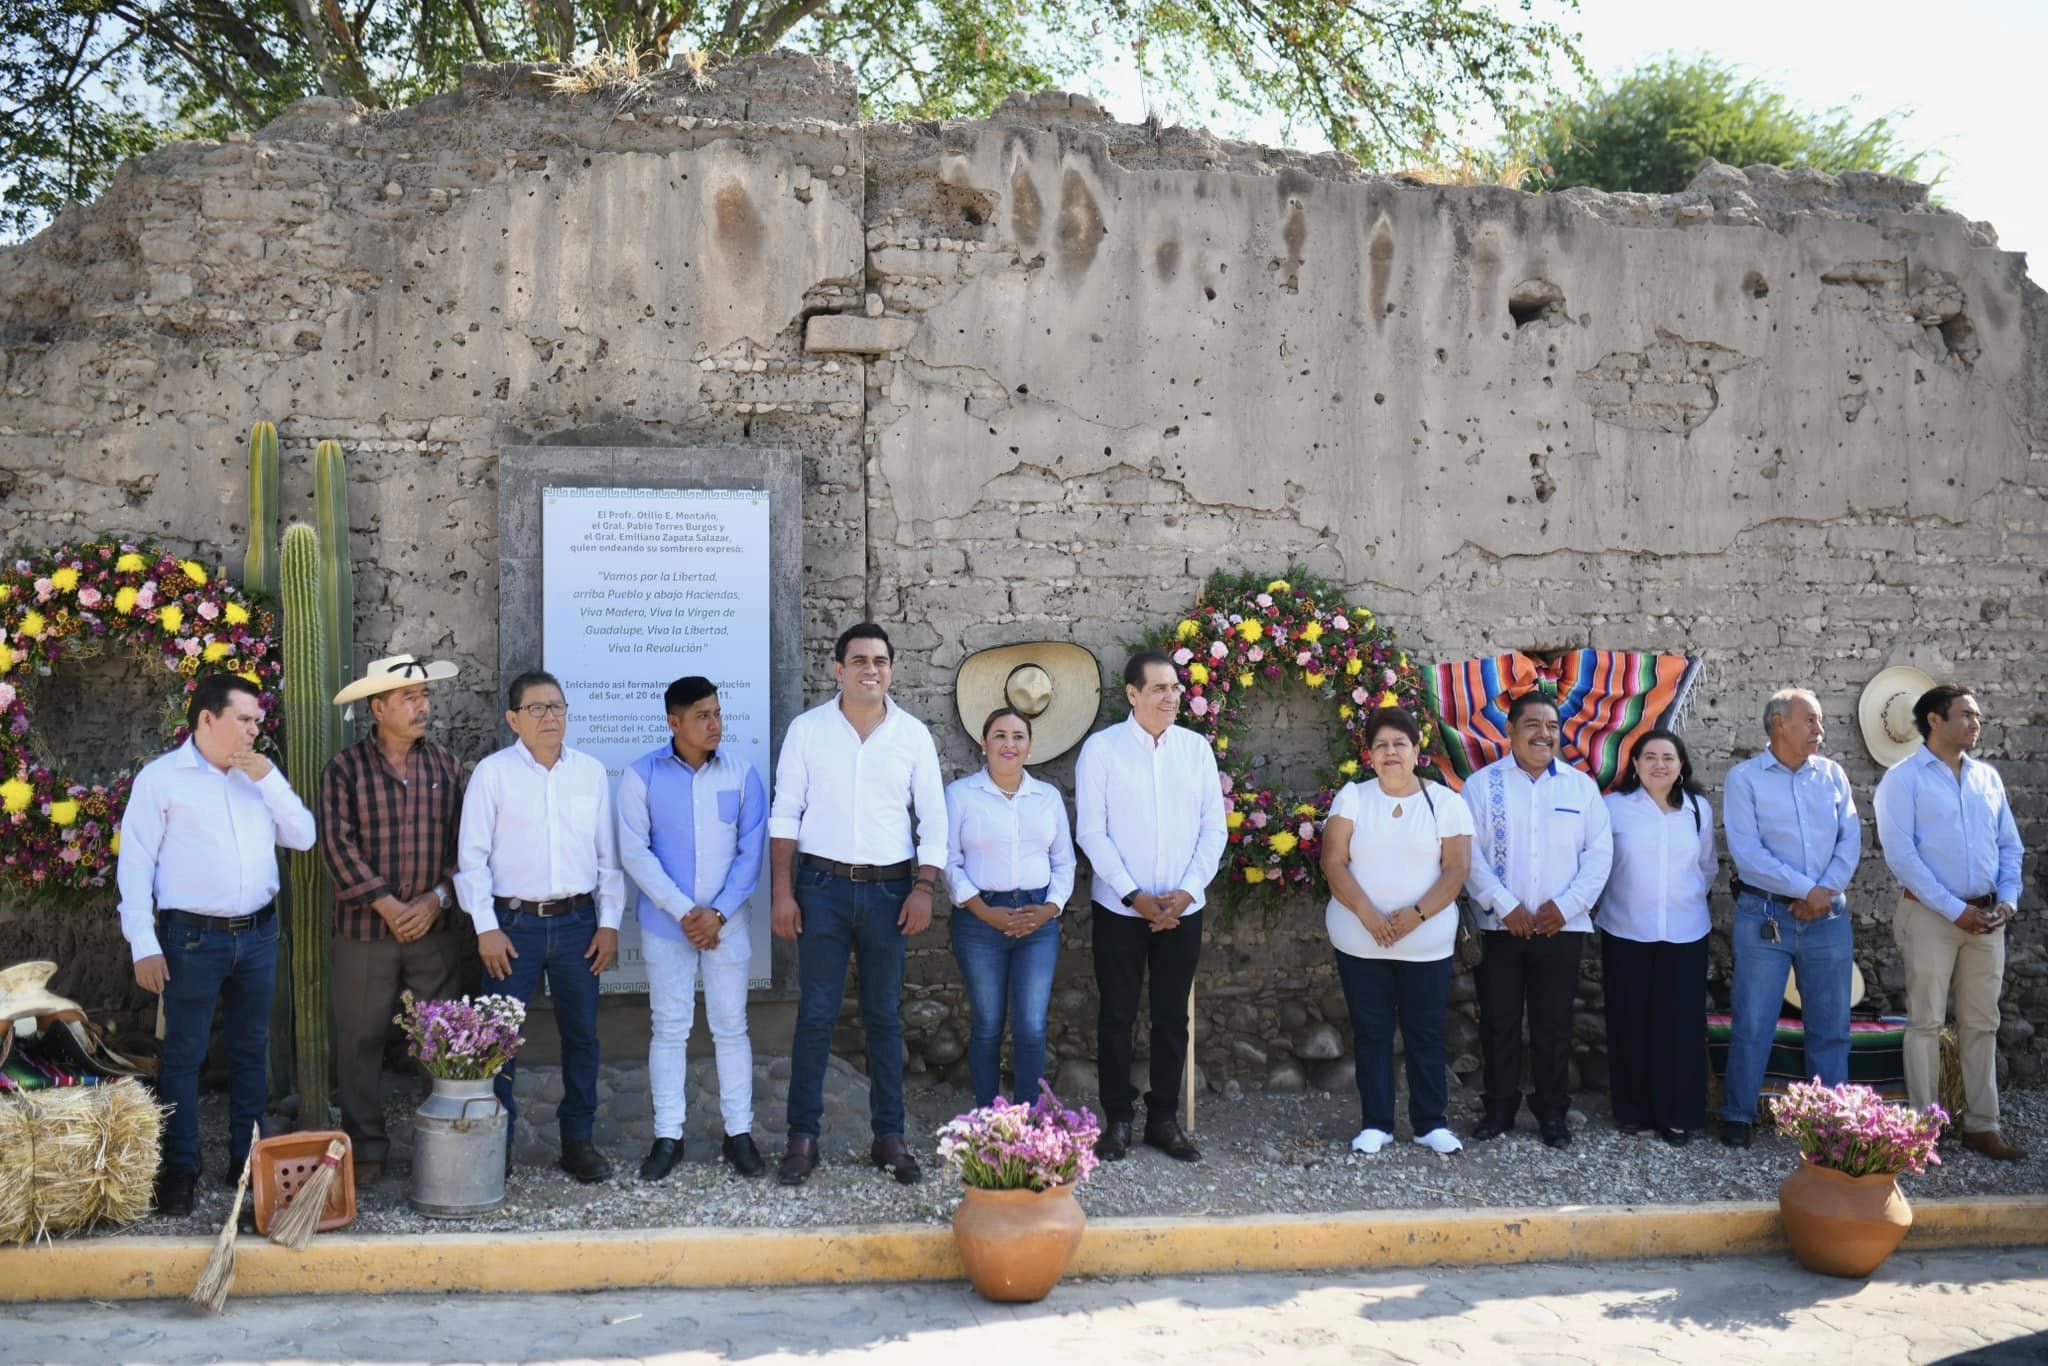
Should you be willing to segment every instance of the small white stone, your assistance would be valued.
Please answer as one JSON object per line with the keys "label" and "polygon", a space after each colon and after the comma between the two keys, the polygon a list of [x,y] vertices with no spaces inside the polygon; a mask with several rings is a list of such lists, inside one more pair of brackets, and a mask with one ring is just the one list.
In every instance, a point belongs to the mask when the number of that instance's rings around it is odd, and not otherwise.
{"label": "small white stone", "polygon": [[834,164],[831,169],[831,175],[836,178],[844,176],[847,171],[847,167],[843,164]]}
{"label": "small white stone", "polygon": [[884,302],[882,296],[878,293],[870,292],[865,297],[864,308],[867,316],[873,318],[882,317],[884,310]]}
{"label": "small white stone", "polygon": [[386,199],[395,201],[401,198],[403,194],[403,189],[397,181],[386,182],[382,192]]}

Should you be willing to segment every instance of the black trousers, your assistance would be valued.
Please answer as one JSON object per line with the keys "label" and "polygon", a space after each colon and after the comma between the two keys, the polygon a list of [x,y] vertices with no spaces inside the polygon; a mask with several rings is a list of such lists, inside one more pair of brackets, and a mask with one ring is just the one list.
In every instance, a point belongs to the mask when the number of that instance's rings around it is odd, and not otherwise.
{"label": "black trousers", "polygon": [[1703,1128],[1707,1069],[1705,1013],[1708,937],[1689,943],[1642,943],[1604,933],[1600,934],[1611,1093],[1615,1122],[1691,1131]]}
{"label": "black trousers", "polygon": [[1097,1061],[1105,1120],[1131,1120],[1138,1095],[1132,1080],[1134,1032],[1145,975],[1150,970],[1150,1087],[1145,1096],[1148,1115],[1163,1119],[1173,1113],[1179,1102],[1188,1043],[1187,1008],[1200,955],[1203,912],[1187,915],[1173,931],[1155,931],[1141,917],[1116,914],[1098,905],[1093,909],[1093,951],[1099,994]]}
{"label": "black trousers", "polygon": [[1563,1121],[1569,1108],[1568,1068],[1574,998],[1586,933],[1572,932],[1521,939],[1505,931],[1487,931],[1482,934],[1483,958],[1476,976],[1483,1050],[1483,1079],[1486,1115],[1504,1122],[1512,1121],[1521,1103],[1522,1025],[1526,1014],[1530,1050],[1531,1110],[1540,1122]]}

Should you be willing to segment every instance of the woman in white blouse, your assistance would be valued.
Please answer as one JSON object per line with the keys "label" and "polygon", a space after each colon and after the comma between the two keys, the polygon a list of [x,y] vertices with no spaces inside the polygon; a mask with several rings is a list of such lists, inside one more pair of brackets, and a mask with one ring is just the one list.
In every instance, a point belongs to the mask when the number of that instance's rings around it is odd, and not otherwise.
{"label": "woman in white blouse", "polygon": [[1064,800],[1058,790],[1023,771],[1032,740],[1029,720],[1006,706],[990,713],[983,726],[984,769],[950,784],[946,792],[950,836],[947,874],[955,906],[951,922],[951,944],[964,978],[972,1015],[967,1054],[976,1106],[991,1105],[1001,1090],[1001,1051],[1006,1015],[1012,1038],[1013,1099],[1029,1101],[1037,1096],[1046,1058],[1046,1019],[1059,946],[1058,917],[1074,886],[1076,862]]}
{"label": "woman in white blouse", "polygon": [[1620,785],[1605,800],[1613,830],[1613,869],[1598,904],[1612,1105],[1617,1126],[1625,1134],[1654,1128],[1667,1143],[1682,1147],[1703,1124],[1706,1081],[1705,1025],[1709,916],[1707,894],[1717,868],[1713,811],[1696,784],[1687,748],[1674,732],[1655,728],[1637,742]]}
{"label": "woman in white blouse", "polygon": [[1393,1140],[1395,1092],[1392,1052],[1396,1026],[1403,1040],[1413,1141],[1445,1156],[1464,1146],[1445,1124],[1448,1099],[1445,1030],[1457,921],[1455,898],[1467,874],[1473,828],[1469,807],[1446,789],[1433,793],[1415,771],[1421,738],[1419,726],[1404,710],[1389,707],[1373,712],[1366,731],[1374,779],[1346,785],[1335,795],[1323,834],[1321,865],[1332,890],[1325,917],[1353,1027],[1363,1124],[1351,1148],[1371,1155]]}

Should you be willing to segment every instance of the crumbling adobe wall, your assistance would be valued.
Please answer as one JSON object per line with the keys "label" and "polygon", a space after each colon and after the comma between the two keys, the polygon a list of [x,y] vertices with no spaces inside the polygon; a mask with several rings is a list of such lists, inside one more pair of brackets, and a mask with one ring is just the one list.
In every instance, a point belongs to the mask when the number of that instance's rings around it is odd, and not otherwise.
{"label": "crumbling adobe wall", "polygon": [[[951,707],[952,669],[977,647],[1035,637],[1079,639],[1114,673],[1130,640],[1183,610],[1210,569],[1306,566],[1351,586],[1423,659],[1584,644],[1690,651],[1708,660],[1687,732],[1710,785],[1758,744],[1762,700],[1787,682],[1816,688],[1864,805],[1877,775],[1853,729],[1856,691],[1888,662],[1983,687],[1988,737],[2037,848],[2048,835],[2048,711],[2038,674],[2048,596],[2048,311],[2014,253],[1900,181],[1708,166],[1684,195],[1527,194],[1368,177],[1346,160],[1225,143],[1193,130],[1116,124],[1078,97],[1019,97],[988,121],[863,126],[844,70],[784,54],[726,68],[709,88],[672,73],[630,98],[549,96],[528,68],[475,68],[459,92],[389,115],[308,100],[253,138],[173,147],[127,165],[104,196],[0,257],[0,530],[33,544],[102,532],[158,536],[235,567],[244,537],[242,438],[258,417],[280,424],[289,512],[311,497],[304,452],[323,436],[350,447],[360,661],[399,647],[454,656],[466,672],[443,706],[442,732],[468,757],[495,743],[495,453],[503,444],[777,444],[806,453],[805,622],[815,698],[829,688],[825,646],[841,623],[869,614],[896,630],[899,697],[935,724],[951,771],[974,761]],[[1316,907],[1210,925],[1200,1057],[1217,1085],[1342,1084],[1346,1030]],[[2017,1077],[2048,1073],[2048,966],[2032,869],[2026,919],[2011,934],[2004,1059]],[[942,926],[914,946],[909,1008],[914,1066],[958,1070],[965,1013]],[[1085,908],[1075,908],[1056,994],[1054,1053],[1085,1084],[1093,1017]],[[1858,950],[1878,1002],[1903,1000],[1888,918],[1894,891],[1871,842],[1855,887]],[[19,906],[0,910],[0,959],[48,945],[57,931]],[[1598,981],[1589,964],[1579,1047],[1587,1081],[1599,1081]],[[1459,982],[1452,1053],[1476,1058],[1468,981]],[[67,956],[111,943],[111,911],[99,939],[67,920]]]}

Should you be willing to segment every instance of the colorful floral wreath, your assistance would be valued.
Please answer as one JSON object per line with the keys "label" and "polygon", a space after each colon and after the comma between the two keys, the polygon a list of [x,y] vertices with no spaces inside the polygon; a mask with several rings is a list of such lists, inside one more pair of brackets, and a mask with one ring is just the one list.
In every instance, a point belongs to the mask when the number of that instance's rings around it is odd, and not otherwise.
{"label": "colorful floral wreath", "polygon": [[[1363,722],[1381,705],[1404,707],[1424,731],[1424,763],[1432,746],[1433,724],[1424,702],[1423,675],[1368,608],[1347,605],[1335,586],[1292,569],[1286,578],[1212,575],[1187,616],[1148,643],[1169,653],[1187,691],[1181,722],[1211,741],[1222,775],[1230,831],[1225,884],[1231,889],[1321,891],[1321,829],[1336,790],[1370,768]],[[1264,764],[1240,744],[1245,704],[1258,693],[1272,695],[1297,684],[1332,705],[1343,728],[1315,793],[1282,793],[1258,780]]]}
{"label": "colorful floral wreath", "polygon": [[271,614],[196,561],[179,558],[157,545],[94,541],[0,561],[0,868],[9,880],[33,892],[81,891],[108,886],[119,847],[118,824],[134,776],[130,772],[98,786],[76,783],[57,772],[33,735],[30,700],[37,684],[58,660],[90,658],[119,643],[160,662],[178,684],[166,699],[163,720],[166,748],[184,742],[188,699],[202,671],[227,670],[243,675],[264,691],[264,735],[274,738],[280,718],[275,699],[283,665]]}

